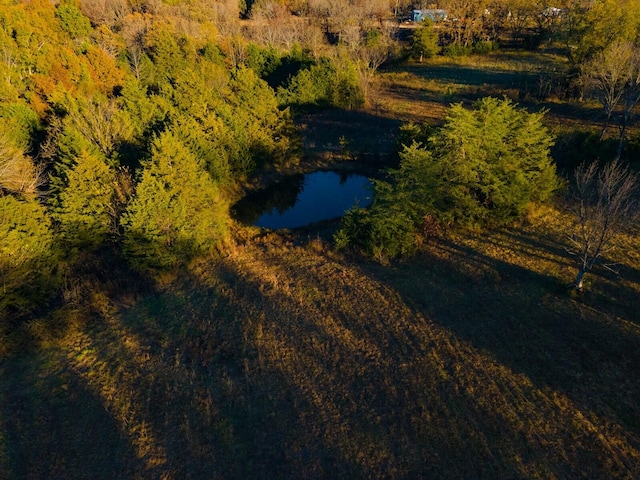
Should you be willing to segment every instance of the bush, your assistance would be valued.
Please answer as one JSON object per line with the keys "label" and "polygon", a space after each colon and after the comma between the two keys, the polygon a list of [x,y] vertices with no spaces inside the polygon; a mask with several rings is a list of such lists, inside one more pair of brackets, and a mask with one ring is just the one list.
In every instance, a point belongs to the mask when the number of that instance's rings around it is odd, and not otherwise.
{"label": "bush", "polygon": [[415,250],[415,229],[412,221],[406,214],[377,206],[367,209],[354,207],[348,211],[343,218],[341,227],[334,236],[334,245],[339,250],[349,249],[372,257],[381,263],[387,263],[389,259],[398,257],[411,255]]}
{"label": "bush", "polygon": [[456,43],[445,46],[442,51],[444,56],[451,57],[467,56],[473,54],[487,54],[493,51],[498,50],[499,46],[497,42],[489,41],[480,41],[470,45],[464,45]]}
{"label": "bush", "polygon": [[499,49],[498,43],[493,41],[481,41],[475,43],[472,48],[472,52],[475,54],[486,54]]}
{"label": "bush", "polygon": [[445,46],[442,51],[443,55],[447,57],[452,57],[467,56],[474,52],[472,46],[455,43]]}

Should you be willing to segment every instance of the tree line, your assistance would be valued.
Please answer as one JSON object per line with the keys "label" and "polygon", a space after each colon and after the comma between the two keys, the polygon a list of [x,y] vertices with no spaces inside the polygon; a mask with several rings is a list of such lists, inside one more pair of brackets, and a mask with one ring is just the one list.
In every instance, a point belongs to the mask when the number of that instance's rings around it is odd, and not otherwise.
{"label": "tree line", "polygon": [[[0,248],[0,311],[15,315],[47,296],[72,265],[88,252],[115,245],[134,267],[145,269],[170,268],[200,254],[217,250],[228,238],[228,202],[235,183],[258,169],[299,160],[299,149],[290,107],[326,105],[356,107],[363,99],[354,64],[346,57],[315,56],[301,46],[287,53],[251,42],[230,27],[238,21],[238,10],[227,11],[228,4],[214,2],[193,4],[64,1],[55,5],[47,0],[20,2],[4,0],[0,3]],[[281,77],[270,85],[266,80]]]}

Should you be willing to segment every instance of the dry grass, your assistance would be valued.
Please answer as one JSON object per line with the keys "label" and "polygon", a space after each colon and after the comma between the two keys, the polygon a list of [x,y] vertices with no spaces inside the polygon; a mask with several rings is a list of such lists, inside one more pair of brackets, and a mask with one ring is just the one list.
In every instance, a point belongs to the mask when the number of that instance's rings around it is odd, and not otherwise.
{"label": "dry grass", "polygon": [[[574,273],[560,242],[566,219],[556,210],[539,210],[525,226],[488,233],[450,233],[448,237],[424,245],[418,258],[386,268],[337,256],[318,238],[273,234],[258,236],[223,260],[198,262],[190,271],[142,296],[121,295],[95,278],[88,287],[93,294],[71,314],[77,315],[64,335],[46,339],[36,351],[3,359],[0,416],[3,427],[1,458],[6,478],[346,478],[637,478],[640,473],[640,386],[636,378],[640,355],[640,329],[637,317],[640,281],[638,257],[625,258],[623,277],[594,274],[588,295],[574,299],[562,287]],[[628,246],[639,252],[638,238],[627,238]]]}

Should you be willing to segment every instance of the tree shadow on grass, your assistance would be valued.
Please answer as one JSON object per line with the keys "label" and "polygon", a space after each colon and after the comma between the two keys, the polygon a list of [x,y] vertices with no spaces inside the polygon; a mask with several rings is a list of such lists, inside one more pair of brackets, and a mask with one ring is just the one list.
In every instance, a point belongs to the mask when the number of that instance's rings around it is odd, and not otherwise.
{"label": "tree shadow on grass", "polygon": [[[609,312],[620,310],[630,313],[639,309],[638,297],[625,294],[625,298],[633,301],[633,305],[589,304],[573,299],[562,282],[557,279],[484,254],[472,248],[447,241],[438,241],[429,251],[410,263],[402,264],[393,269],[373,269],[376,275],[395,289],[410,304],[440,325],[484,351],[489,352],[499,362],[527,375],[536,385],[549,387],[565,394],[584,409],[619,424],[636,438],[640,435],[640,417],[637,406],[640,402],[640,386],[637,381],[637,367],[640,363],[640,331],[628,329]],[[406,278],[414,279],[414,283],[406,284]]]}
{"label": "tree shadow on grass", "polygon": [[[87,316],[61,345],[59,365],[75,381],[74,391],[85,392],[77,402],[61,398],[61,408],[46,404],[42,416],[52,411],[82,426],[96,419],[94,429],[73,426],[74,439],[62,438],[47,461],[68,465],[78,444],[95,445],[87,435],[105,431],[119,457],[114,468],[105,472],[117,478],[121,471],[142,478],[383,478],[520,478],[542,476],[565,478],[607,478],[616,467],[628,472],[638,471],[628,439],[639,431],[611,403],[638,401],[631,371],[638,352],[619,351],[622,358],[613,358],[610,351],[623,345],[615,332],[602,337],[597,318],[586,317],[586,334],[562,317],[573,308],[552,292],[556,281],[453,244],[444,245],[450,256],[427,255],[393,269],[349,264],[330,255],[265,239],[264,245],[215,261],[197,263],[177,277],[125,298],[117,292],[129,284],[110,277],[89,279],[82,314]],[[20,412],[10,434],[12,441],[24,433],[37,435],[41,423]],[[606,443],[613,433],[599,416],[623,425],[621,452]],[[96,477],[102,461],[88,459],[78,466],[76,478]],[[15,385],[36,382],[36,375],[13,365],[10,373]],[[15,396],[2,412],[4,420],[18,409],[21,397]],[[23,457],[38,462],[37,451],[22,443]],[[621,390],[616,399],[611,391],[616,382]],[[628,338],[629,347],[637,347],[637,337]],[[86,400],[92,414],[79,409]],[[610,377],[604,379],[606,366],[609,361]]]}
{"label": "tree shadow on grass", "polygon": [[[410,311],[399,303],[396,315],[389,310],[387,291],[371,285],[372,303],[362,299],[349,277],[335,285],[337,264],[313,266],[309,271],[270,254],[266,260],[259,255],[239,262],[222,261],[181,278],[123,311],[105,310],[87,332],[92,360],[85,363],[86,372],[72,361],[92,390],[104,392],[106,384],[117,384],[120,394],[103,400],[119,424],[123,423],[117,398],[128,400],[128,438],[140,453],[141,440],[135,433],[145,425],[146,462],[155,457],[158,461],[151,474],[168,474],[181,478],[221,477],[226,478],[465,478],[518,477],[522,467],[514,460],[526,441],[514,437],[511,427],[469,424],[469,412],[478,408],[472,400],[441,380],[439,359],[430,357],[430,338],[422,339],[410,330],[414,321]],[[504,444],[497,460],[487,446],[496,437]],[[354,293],[357,299],[354,310],[348,297]],[[73,359],[88,348],[80,345]]]}
{"label": "tree shadow on grass", "polygon": [[[601,264],[596,264],[585,277],[588,285],[583,292],[572,292],[574,278],[578,270],[578,260],[569,253],[569,244],[563,239],[554,238],[550,236],[505,229],[498,234],[483,237],[482,244],[505,251],[514,250],[518,251],[518,257],[523,259],[538,271],[553,270],[553,276],[565,286],[556,293],[565,293],[578,304],[592,309],[596,312],[602,312],[605,316],[622,319],[640,326],[640,317],[637,313],[640,303],[638,297],[640,282],[640,270],[629,265],[606,257],[601,259]],[[622,247],[618,251],[625,251]]]}
{"label": "tree shadow on grass", "polygon": [[481,86],[491,85],[500,86],[504,88],[519,88],[528,83],[537,82],[538,74],[534,72],[508,71],[484,67],[478,67],[442,65],[421,65],[416,67],[408,66],[402,69],[423,78],[435,80],[442,83],[463,85],[480,87]]}
{"label": "tree shadow on grass", "polygon": [[19,356],[8,359],[0,369],[2,388],[0,392],[0,415],[5,451],[2,478],[56,478],[75,479],[86,478],[123,479],[132,478],[132,474],[139,470],[139,460],[121,430],[104,408],[101,399],[88,390],[75,373],[64,366],[59,359],[35,353],[28,358]]}
{"label": "tree shadow on grass", "polygon": [[299,119],[306,153],[310,155],[330,155],[346,157],[364,161],[368,163],[383,165],[388,161],[387,156],[395,154],[397,133],[400,125],[399,120],[386,118],[361,111],[332,109],[318,113],[304,116]]}
{"label": "tree shadow on grass", "polygon": [[548,109],[552,118],[560,119],[563,125],[574,124],[578,130],[588,125],[601,129],[602,109],[588,104],[571,101],[557,102],[544,101],[540,94],[540,82],[544,80],[540,73],[509,71],[488,68],[439,65],[405,67],[402,71],[428,81],[435,82],[439,87],[434,88],[428,84],[412,87],[403,87],[393,83],[389,91],[392,95],[417,105],[421,102],[439,103],[447,106],[452,103],[462,102],[469,105],[484,96],[509,96],[521,107],[534,111]]}
{"label": "tree shadow on grass", "polygon": [[[229,272],[240,281],[236,290],[252,304],[260,301],[266,315],[259,332],[273,341],[273,364],[308,398],[319,398],[309,416],[321,424],[346,458],[356,457],[366,473],[375,472],[370,455],[380,458],[385,472],[396,471],[401,479],[424,475],[440,478],[521,478],[541,471],[561,477],[584,476],[588,470],[604,476],[611,453],[602,454],[595,437],[576,444],[574,435],[583,428],[569,420],[577,414],[574,404],[600,427],[608,422],[618,422],[633,433],[629,419],[611,412],[611,391],[594,401],[567,401],[559,412],[544,399],[577,393],[564,387],[575,380],[573,372],[565,373],[564,368],[591,369],[572,354],[556,355],[568,343],[553,338],[557,312],[539,320],[539,310],[554,311],[554,297],[535,300],[550,285],[543,285],[523,299],[517,288],[510,292],[509,281],[532,284],[547,277],[534,275],[522,281],[517,280],[522,269],[510,266],[500,286],[488,288],[477,270],[466,271],[446,263],[427,283],[433,282],[425,300],[419,273],[404,269],[390,273],[388,269],[366,268],[366,272],[324,256],[324,261],[307,263],[285,253],[282,258],[267,251],[261,259]],[[554,419],[535,434],[540,424],[526,426],[531,419],[548,416]],[[482,303],[465,298],[464,290],[475,289],[474,298],[503,297]],[[367,451],[362,441],[368,432],[379,450]],[[543,437],[557,446],[553,452],[536,441]],[[522,309],[530,310],[536,306],[530,317],[521,321]],[[584,335],[576,341],[596,343],[597,339]],[[493,320],[492,326],[470,324],[475,321]],[[440,286],[452,273],[456,276],[451,285]],[[634,402],[637,390],[621,395]],[[629,461],[628,471],[637,471],[640,464]],[[488,259],[473,258],[486,268]],[[580,456],[592,456],[588,462],[576,461]],[[519,412],[515,422],[509,408]],[[563,368],[553,364],[569,360]],[[522,360],[534,354],[531,364]],[[504,310],[505,317],[491,315]],[[532,458],[545,459],[539,465]],[[471,320],[463,317],[472,311]],[[494,333],[499,327],[507,332]],[[550,287],[558,284],[551,278]]]}
{"label": "tree shadow on grass", "polygon": [[[284,468],[274,476],[281,478],[407,478],[430,476],[479,477],[482,471],[517,470],[517,465],[470,465],[463,462],[464,440],[456,438],[447,439],[441,426],[430,431],[422,421],[413,422],[425,411],[422,399],[424,383],[411,384],[410,364],[415,340],[391,326],[392,320],[378,310],[363,312],[359,318],[345,318],[347,305],[336,305],[341,298],[328,297],[317,271],[291,270],[278,261],[259,260],[238,268],[228,265],[219,272],[238,303],[233,309],[246,323],[244,350],[249,347],[244,371],[247,383],[247,403],[242,417],[247,424],[236,423],[239,432],[249,435],[261,425],[264,433],[251,448],[251,461],[257,468],[265,464],[276,464],[270,458],[274,447],[281,452]],[[469,407],[463,399],[457,399],[453,405],[430,405],[432,415],[439,410],[448,425],[459,420],[456,411],[464,411]],[[480,457],[489,454],[478,445],[472,445]],[[387,331],[380,322],[392,328]]]}
{"label": "tree shadow on grass", "polygon": [[[269,300],[260,300],[259,287],[244,283],[240,277],[218,265],[214,288],[204,286],[197,278],[190,278],[187,274],[166,290],[146,299],[117,317],[120,324],[115,330],[96,325],[93,335],[105,361],[116,371],[128,371],[130,379],[122,378],[124,391],[130,391],[138,412],[133,415],[132,424],[147,424],[149,432],[155,432],[156,446],[163,451],[163,461],[156,471],[169,473],[177,478],[314,478],[362,476],[362,471],[355,465],[343,460],[338,446],[326,441],[321,418],[318,424],[301,421],[305,411],[313,416],[312,400],[287,376],[271,364],[275,359],[264,359],[259,331],[265,312],[272,310]],[[128,354],[113,349],[124,349],[123,341],[117,338],[123,328],[127,337],[141,343],[135,348],[148,358],[145,365],[137,365],[135,359],[127,360]],[[237,292],[245,292],[257,303],[248,303]]]}

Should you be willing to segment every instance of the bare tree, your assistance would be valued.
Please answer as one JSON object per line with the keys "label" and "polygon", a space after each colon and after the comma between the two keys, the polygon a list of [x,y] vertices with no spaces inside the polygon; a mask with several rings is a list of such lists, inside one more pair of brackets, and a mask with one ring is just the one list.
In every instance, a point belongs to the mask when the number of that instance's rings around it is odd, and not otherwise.
{"label": "bare tree", "polygon": [[147,14],[142,14],[137,12],[126,16],[122,23],[121,34],[125,42],[127,49],[127,58],[132,71],[138,80],[143,76],[145,51],[144,52],[145,38],[152,24],[152,16]]}
{"label": "bare tree", "polygon": [[392,50],[393,42],[388,36],[381,36],[381,38],[373,42],[363,42],[358,50],[352,52],[352,58],[358,74],[358,80],[364,96],[365,101],[369,102],[369,95],[373,85],[376,73],[379,68],[388,58]]}
{"label": "bare tree", "polygon": [[492,9],[493,17],[498,16],[502,17],[503,23],[509,30],[513,39],[518,40],[524,39],[526,31],[530,24],[535,13],[536,5],[526,0],[513,0],[509,2],[503,2],[500,10]]}
{"label": "bare tree", "polygon": [[283,5],[273,0],[260,0],[252,6],[251,13],[251,18],[253,22],[251,30],[252,37],[260,44],[291,49],[294,43],[300,41],[304,27],[304,20],[294,15]]}
{"label": "bare tree", "polygon": [[445,25],[445,31],[447,36],[451,39],[452,43],[463,45],[469,45],[482,38],[484,31],[484,16],[487,5],[487,0],[447,0],[438,4],[447,11],[448,20]]}
{"label": "bare tree", "polygon": [[[637,102],[636,98],[640,98],[637,92],[640,80],[640,56],[637,52],[638,48],[628,41],[617,41],[582,66],[581,81],[586,91],[594,96],[602,104],[606,118],[601,133],[603,139],[615,111],[624,100],[625,104],[625,112],[627,109],[626,103],[630,101],[628,110],[629,114]],[[626,124],[621,132],[621,134],[626,133]],[[623,115],[622,122],[626,119]]]}
{"label": "bare tree", "polygon": [[23,149],[15,146],[3,132],[0,132],[0,197],[4,191],[28,198],[33,198],[37,196],[40,188],[44,185],[44,180],[43,169],[24,153]]}
{"label": "bare tree", "polygon": [[93,24],[104,25],[111,27],[115,25],[120,25],[124,18],[131,12],[131,8],[126,0],[80,0],[79,4],[82,11],[91,21]]}
{"label": "bare tree", "polygon": [[300,40],[302,45],[309,50],[315,59],[318,59],[321,53],[326,46],[326,41],[322,29],[317,25],[307,20],[306,26],[301,31],[301,35]]}
{"label": "bare tree", "polygon": [[68,112],[67,120],[69,124],[90,141],[107,157],[111,155],[122,141],[131,137],[132,133],[132,126],[125,116],[118,109],[115,100],[106,100],[92,99],[70,103],[67,108]]}
{"label": "bare tree", "polygon": [[617,159],[600,168],[596,161],[588,165],[583,164],[575,170],[575,184],[570,190],[568,201],[570,210],[575,216],[575,226],[567,236],[571,244],[567,250],[577,261],[578,270],[573,285],[577,291],[583,289],[583,277],[598,263],[610,268],[612,264],[607,264],[603,258],[615,247],[615,238],[625,230],[637,224],[640,219],[638,196],[640,183],[637,175],[624,166]]}

